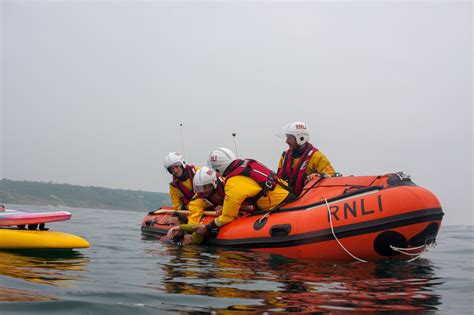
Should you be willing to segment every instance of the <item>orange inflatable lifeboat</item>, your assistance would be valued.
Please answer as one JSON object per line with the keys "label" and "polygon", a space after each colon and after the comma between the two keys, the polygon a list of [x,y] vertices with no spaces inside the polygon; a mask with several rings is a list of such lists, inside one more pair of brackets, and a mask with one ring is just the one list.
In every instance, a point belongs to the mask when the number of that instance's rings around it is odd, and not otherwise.
{"label": "orange inflatable lifeboat", "polygon": [[[243,215],[213,233],[207,238],[206,243],[210,245],[249,249],[281,255],[293,258],[309,258],[325,260],[374,260],[400,256],[416,256],[434,243],[444,214],[437,198],[428,190],[414,184],[408,176],[402,173],[379,176],[316,177],[307,184],[298,200],[271,211],[261,211]],[[167,223],[171,211],[152,211],[143,220],[141,230],[144,236],[160,237],[166,234],[168,228]],[[202,223],[207,223],[216,217],[210,214],[203,216]]]}

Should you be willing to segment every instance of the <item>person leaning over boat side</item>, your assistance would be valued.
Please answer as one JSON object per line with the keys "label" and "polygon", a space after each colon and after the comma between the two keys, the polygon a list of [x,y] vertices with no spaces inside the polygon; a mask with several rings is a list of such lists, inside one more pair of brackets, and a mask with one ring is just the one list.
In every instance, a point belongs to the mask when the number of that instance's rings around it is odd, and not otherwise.
{"label": "person leaning over boat side", "polygon": [[281,178],[287,181],[289,185],[293,190],[296,195],[300,195],[306,182],[315,176],[311,174],[326,174],[332,176],[336,173],[330,162],[324,154],[308,142],[310,138],[308,127],[304,122],[294,122],[288,124],[284,127],[284,131],[289,149],[283,152],[279,161],[277,174]]}
{"label": "person leaning over boat side", "polygon": [[224,148],[220,148],[211,152],[208,161],[208,165],[225,178],[224,189],[225,195],[221,215],[206,225],[199,225],[197,231],[200,235],[205,236],[207,232],[215,228],[219,228],[231,222],[238,216],[241,205],[245,202],[250,202],[254,204],[256,210],[270,210],[284,203],[290,202],[296,198],[290,191],[286,182],[281,179],[273,172],[259,162],[249,159],[237,159],[235,155],[230,149]]}
{"label": "person leaning over boat side", "polygon": [[[205,167],[201,167],[196,173],[193,180],[193,187],[195,194],[188,206],[189,210],[189,224],[198,224],[205,210],[214,211],[219,215],[221,214],[225,195],[224,186],[224,179],[212,169]],[[254,204],[249,202],[243,202],[239,210],[241,212],[253,212],[256,208]]]}
{"label": "person leaning over boat side", "polygon": [[175,152],[171,152],[164,158],[164,164],[165,168],[172,176],[172,180],[169,185],[170,196],[174,209],[179,210],[188,210],[188,205],[194,195],[192,184],[193,177],[197,169],[195,166],[186,164],[181,154]]}
{"label": "person leaning over boat side", "polygon": [[195,193],[188,206],[189,210],[189,224],[198,224],[205,210],[221,212],[224,196],[224,181],[221,176],[217,175],[214,171],[207,167],[201,167],[196,173],[193,179],[193,189]]}

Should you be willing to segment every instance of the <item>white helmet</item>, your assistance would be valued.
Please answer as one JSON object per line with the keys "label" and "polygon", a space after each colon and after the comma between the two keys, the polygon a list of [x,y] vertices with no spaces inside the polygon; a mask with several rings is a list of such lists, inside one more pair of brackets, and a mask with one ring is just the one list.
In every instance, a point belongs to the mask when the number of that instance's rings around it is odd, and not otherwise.
{"label": "white helmet", "polygon": [[287,135],[291,135],[295,136],[297,144],[302,145],[309,141],[310,137],[309,132],[309,130],[307,126],[304,122],[292,122],[294,123],[290,123],[284,127],[284,133]]}
{"label": "white helmet", "polygon": [[180,165],[184,167],[186,165],[182,155],[176,152],[171,152],[165,157],[164,161],[164,165],[165,169],[169,171],[171,173],[169,170],[169,169],[171,166]]}
{"label": "white helmet", "polygon": [[207,167],[201,167],[195,174],[193,180],[193,188],[194,192],[199,193],[205,191],[205,186],[212,185],[214,189],[217,187],[217,177],[215,171]]}
{"label": "white helmet", "polygon": [[210,153],[207,163],[209,167],[213,169],[217,172],[222,174],[225,170],[233,161],[237,159],[236,155],[229,149],[227,148],[218,148]]}

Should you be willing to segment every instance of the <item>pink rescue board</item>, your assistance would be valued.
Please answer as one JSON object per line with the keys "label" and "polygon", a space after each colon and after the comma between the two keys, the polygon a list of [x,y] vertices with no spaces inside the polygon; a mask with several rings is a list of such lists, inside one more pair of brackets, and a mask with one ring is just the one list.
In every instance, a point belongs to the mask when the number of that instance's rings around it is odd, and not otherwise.
{"label": "pink rescue board", "polygon": [[0,226],[6,226],[23,225],[36,224],[69,220],[71,217],[71,213],[66,211],[46,212],[35,212],[33,213],[29,212],[25,212],[14,210],[5,210],[0,212]]}

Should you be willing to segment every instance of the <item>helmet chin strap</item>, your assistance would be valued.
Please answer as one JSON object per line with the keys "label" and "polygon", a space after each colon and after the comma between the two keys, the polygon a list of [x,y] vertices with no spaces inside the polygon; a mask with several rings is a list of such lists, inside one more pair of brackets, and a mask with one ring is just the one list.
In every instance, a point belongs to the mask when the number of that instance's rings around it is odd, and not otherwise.
{"label": "helmet chin strap", "polygon": [[301,155],[304,151],[306,144],[307,143],[300,145],[296,144],[295,148],[291,151],[293,151],[293,157],[297,157]]}
{"label": "helmet chin strap", "polygon": [[186,181],[184,180],[188,179],[188,175],[185,168],[182,165],[181,167],[183,171],[182,175],[177,178],[181,181]]}

